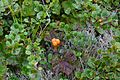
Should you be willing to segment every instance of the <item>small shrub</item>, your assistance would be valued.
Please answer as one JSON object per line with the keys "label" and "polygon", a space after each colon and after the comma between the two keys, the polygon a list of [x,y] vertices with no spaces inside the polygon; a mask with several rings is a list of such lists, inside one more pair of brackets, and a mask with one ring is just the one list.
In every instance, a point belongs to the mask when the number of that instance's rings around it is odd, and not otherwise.
{"label": "small shrub", "polygon": [[1,0],[0,3],[0,61],[1,59],[0,66],[0,80],[37,80],[41,79],[46,80],[48,79],[53,80],[98,80],[105,79],[115,80],[119,80],[120,76],[119,72],[120,72],[119,64],[120,60],[120,31],[119,26],[120,22],[119,20],[120,16],[119,7],[119,0],[113,0],[115,1],[109,0],[71,0],[32,0]]}

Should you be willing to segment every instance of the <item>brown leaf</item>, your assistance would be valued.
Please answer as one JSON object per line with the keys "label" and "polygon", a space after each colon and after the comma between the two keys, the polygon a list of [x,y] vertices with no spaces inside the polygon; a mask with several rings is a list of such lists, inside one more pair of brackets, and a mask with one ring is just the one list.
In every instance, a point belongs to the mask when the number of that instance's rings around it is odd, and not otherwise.
{"label": "brown leaf", "polygon": [[53,68],[53,72],[54,70],[55,74],[58,74],[60,72],[67,74],[65,75],[70,75],[73,71],[73,66],[68,63],[69,62],[63,61],[61,62],[55,66]]}
{"label": "brown leaf", "polygon": [[73,66],[68,63],[68,62],[63,61],[59,64],[61,68],[61,72],[65,73],[66,75],[70,75],[73,71]]}
{"label": "brown leaf", "polygon": [[65,57],[65,60],[71,63],[74,63],[77,59],[75,55],[73,55],[75,54],[71,52],[67,52],[64,57]]}

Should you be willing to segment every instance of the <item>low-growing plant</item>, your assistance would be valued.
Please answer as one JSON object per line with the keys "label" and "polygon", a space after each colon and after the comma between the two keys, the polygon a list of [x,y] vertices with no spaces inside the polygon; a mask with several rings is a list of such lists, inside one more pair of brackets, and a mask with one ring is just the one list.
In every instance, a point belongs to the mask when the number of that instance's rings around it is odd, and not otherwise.
{"label": "low-growing plant", "polygon": [[1,59],[0,66],[0,80],[41,80],[39,79],[46,80],[103,80],[119,80],[120,78],[120,49],[120,28],[119,30],[120,19],[119,0],[61,0],[1,0],[0,3],[0,61]]}

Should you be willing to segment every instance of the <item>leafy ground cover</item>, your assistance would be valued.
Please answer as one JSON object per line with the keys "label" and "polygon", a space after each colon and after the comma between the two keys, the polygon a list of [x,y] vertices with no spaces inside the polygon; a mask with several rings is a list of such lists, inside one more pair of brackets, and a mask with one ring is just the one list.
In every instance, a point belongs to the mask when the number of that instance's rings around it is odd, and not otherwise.
{"label": "leafy ground cover", "polygon": [[120,7],[119,0],[0,0],[0,61],[0,80],[120,80]]}

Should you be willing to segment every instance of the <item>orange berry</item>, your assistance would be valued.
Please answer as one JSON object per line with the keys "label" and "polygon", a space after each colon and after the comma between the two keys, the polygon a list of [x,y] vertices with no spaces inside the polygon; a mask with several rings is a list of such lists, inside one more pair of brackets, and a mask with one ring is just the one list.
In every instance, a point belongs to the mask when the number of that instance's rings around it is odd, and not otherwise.
{"label": "orange berry", "polygon": [[60,40],[58,39],[56,39],[57,44],[60,45]]}
{"label": "orange berry", "polygon": [[52,44],[54,47],[58,46],[57,42],[53,41],[55,42],[52,42]]}
{"label": "orange berry", "polygon": [[60,44],[60,40],[58,39],[53,38],[51,41],[52,41],[52,44],[54,47],[58,47]]}
{"label": "orange berry", "polygon": [[53,37],[52,42],[55,42],[56,39],[54,38]]}

